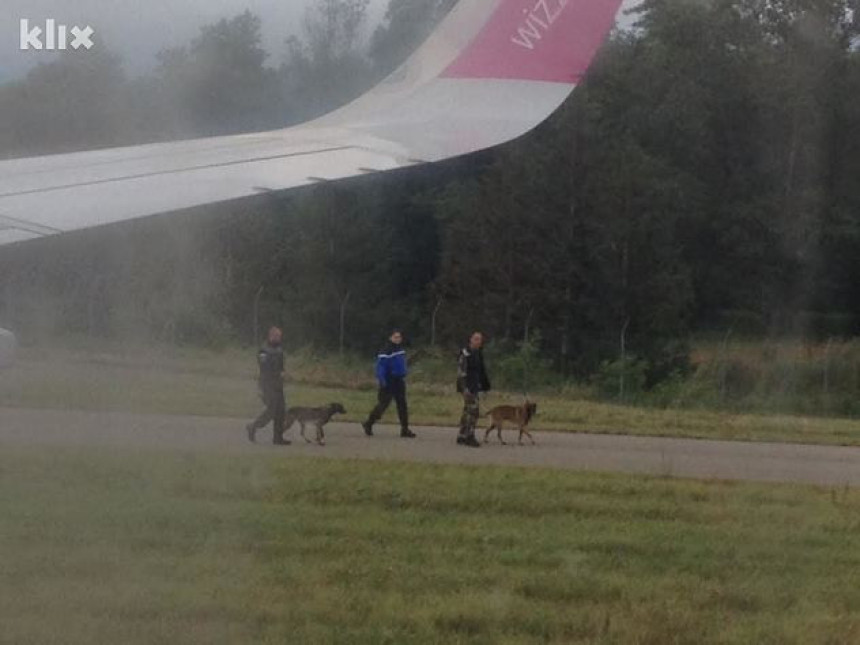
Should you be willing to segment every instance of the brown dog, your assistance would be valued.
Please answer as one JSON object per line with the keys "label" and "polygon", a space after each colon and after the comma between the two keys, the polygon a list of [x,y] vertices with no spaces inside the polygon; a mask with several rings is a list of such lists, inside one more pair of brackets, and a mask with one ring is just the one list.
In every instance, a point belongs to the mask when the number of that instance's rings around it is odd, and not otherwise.
{"label": "brown dog", "polygon": [[325,445],[325,440],[324,427],[336,414],[345,414],[346,411],[343,405],[339,403],[332,403],[327,406],[319,408],[310,408],[296,407],[288,409],[285,424],[285,429],[289,429],[297,420],[300,425],[300,433],[302,437],[307,442],[312,444],[311,440],[306,437],[305,432],[306,425],[311,424],[316,427],[316,440],[319,445]]}
{"label": "brown dog", "polygon": [[528,437],[534,446],[535,442],[531,434],[528,430],[527,426],[537,413],[537,404],[526,401],[522,406],[500,406],[493,409],[487,414],[491,419],[491,423],[485,434],[484,443],[488,442],[490,433],[495,429],[497,431],[499,440],[501,444],[506,445],[502,438],[502,429],[505,422],[509,422],[516,425],[519,431],[519,444],[522,445],[524,433]]}

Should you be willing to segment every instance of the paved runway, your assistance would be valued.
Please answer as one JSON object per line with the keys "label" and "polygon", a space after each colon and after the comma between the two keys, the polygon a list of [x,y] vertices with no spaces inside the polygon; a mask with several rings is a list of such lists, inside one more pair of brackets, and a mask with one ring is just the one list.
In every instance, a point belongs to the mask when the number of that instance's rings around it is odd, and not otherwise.
{"label": "paved runway", "polygon": [[[455,430],[448,428],[416,428],[418,440],[401,440],[393,427],[379,427],[375,438],[367,438],[358,425],[333,423],[327,428],[328,446],[307,445],[292,431],[293,446],[278,449],[270,445],[271,433],[261,432],[258,446],[248,443],[240,420],[113,413],[65,412],[0,408],[0,450],[4,445],[97,446],[151,451],[210,452],[279,452],[286,457],[297,455],[337,458],[375,459],[475,465],[499,465],[647,474],[691,478],[808,483],[833,486],[860,485],[860,448],[835,447],[555,433],[535,433],[538,446],[502,446],[493,441],[477,450],[455,445]],[[509,430],[507,440],[515,442],[516,434]]]}

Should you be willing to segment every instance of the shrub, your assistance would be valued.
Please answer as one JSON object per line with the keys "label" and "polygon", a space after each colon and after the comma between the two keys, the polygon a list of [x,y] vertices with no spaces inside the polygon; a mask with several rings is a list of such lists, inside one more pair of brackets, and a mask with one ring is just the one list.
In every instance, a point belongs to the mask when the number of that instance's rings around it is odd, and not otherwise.
{"label": "shrub", "polygon": [[592,383],[600,395],[606,398],[611,398],[623,401],[629,401],[640,396],[645,392],[649,367],[648,363],[635,357],[629,357],[623,360],[605,361],[598,372],[592,379]]}
{"label": "shrub", "polygon": [[550,360],[541,358],[540,349],[540,336],[536,333],[532,339],[519,344],[516,351],[493,358],[492,371],[491,376],[497,389],[527,392],[555,385],[561,386],[563,380],[560,374],[554,371]]}

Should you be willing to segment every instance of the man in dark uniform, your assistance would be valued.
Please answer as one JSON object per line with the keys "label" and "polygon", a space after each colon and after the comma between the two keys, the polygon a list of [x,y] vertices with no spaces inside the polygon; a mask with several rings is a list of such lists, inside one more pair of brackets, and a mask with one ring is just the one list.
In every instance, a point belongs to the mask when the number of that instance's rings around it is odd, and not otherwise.
{"label": "man in dark uniform", "polygon": [[260,395],[265,405],[265,409],[256,420],[246,426],[248,437],[251,442],[256,442],[256,432],[272,422],[273,426],[273,440],[275,445],[289,445],[290,441],[284,440],[286,407],[284,392],[285,365],[282,344],[282,332],[278,327],[273,327],[268,331],[267,341],[258,353],[259,379]]}
{"label": "man in dark uniform", "polygon": [[491,385],[487,374],[482,351],[484,340],[482,332],[474,332],[471,337],[466,347],[461,350],[458,361],[458,367],[457,390],[463,395],[464,405],[457,442],[458,444],[477,448],[480,444],[475,436],[475,430],[480,414],[480,394],[490,391]]}
{"label": "man in dark uniform", "polygon": [[408,371],[406,352],[403,346],[403,333],[399,330],[394,330],[391,335],[387,346],[378,354],[376,364],[376,376],[379,384],[378,403],[362,426],[368,436],[373,436],[373,425],[380,420],[393,400],[396,404],[401,428],[401,438],[413,438],[417,436],[409,429],[408,410],[406,395],[406,378]]}

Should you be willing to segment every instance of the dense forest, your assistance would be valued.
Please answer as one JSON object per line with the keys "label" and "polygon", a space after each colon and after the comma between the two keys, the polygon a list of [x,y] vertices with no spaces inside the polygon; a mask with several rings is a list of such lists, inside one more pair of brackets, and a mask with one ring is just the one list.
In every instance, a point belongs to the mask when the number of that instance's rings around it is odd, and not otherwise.
{"label": "dense forest", "polygon": [[[432,166],[192,213],[156,218],[0,250],[0,324],[19,331],[26,343],[61,334],[195,344],[252,343],[268,323],[282,324],[290,346],[361,352],[378,343],[389,325],[402,326],[416,344],[450,345],[473,328],[484,329],[499,347],[526,343],[564,374],[587,378],[608,361],[637,356],[651,386],[688,368],[690,337],[704,333],[849,339],[860,330],[860,19],[849,0],[648,0],[636,11],[634,27],[614,33],[584,84],[555,116],[528,136],[496,150]],[[153,73],[130,79],[118,57],[102,49],[43,64],[18,81],[0,87],[0,157],[10,157],[283,127],[344,104],[396,68],[453,5],[455,0],[392,0],[381,26],[367,25],[366,0],[322,0],[307,13],[301,36],[289,39],[283,60],[274,60],[261,48],[261,21],[249,12],[203,27],[194,42],[163,52]]]}

